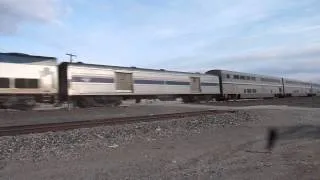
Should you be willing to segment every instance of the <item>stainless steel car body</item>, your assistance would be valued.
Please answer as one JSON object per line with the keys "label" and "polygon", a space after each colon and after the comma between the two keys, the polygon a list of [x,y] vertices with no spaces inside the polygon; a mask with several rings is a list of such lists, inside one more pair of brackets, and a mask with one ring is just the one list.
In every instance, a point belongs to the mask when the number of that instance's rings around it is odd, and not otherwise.
{"label": "stainless steel car body", "polygon": [[311,82],[307,82],[296,80],[284,78],[283,81],[285,92],[286,95],[295,96],[307,96],[312,94],[312,84]]}
{"label": "stainless steel car body", "polygon": [[219,94],[219,82],[217,76],[203,74],[178,72],[161,70],[147,69],[128,67],[109,66],[69,63],[67,69],[68,93],[69,96],[91,95],[156,95],[195,94]]}
{"label": "stainless steel car body", "polygon": [[234,71],[222,70],[213,70],[206,72],[209,74],[219,75],[220,81],[221,95],[225,98],[256,98],[273,97],[278,96],[283,93],[283,87],[281,78],[274,77],[254,74],[238,72]]}

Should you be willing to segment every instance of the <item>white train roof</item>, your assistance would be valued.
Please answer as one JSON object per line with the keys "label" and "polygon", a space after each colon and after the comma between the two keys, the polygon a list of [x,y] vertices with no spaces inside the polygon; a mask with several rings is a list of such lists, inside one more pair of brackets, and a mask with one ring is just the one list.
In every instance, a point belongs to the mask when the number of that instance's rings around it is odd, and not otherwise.
{"label": "white train roof", "polygon": [[252,76],[259,77],[272,78],[277,79],[281,79],[281,77],[272,76],[268,75],[263,75],[252,73],[241,72],[228,70],[216,69],[212,69],[214,70],[210,70],[206,72],[208,74],[221,72],[223,73],[227,73],[241,75]]}
{"label": "white train roof", "polygon": [[140,71],[148,71],[157,72],[174,73],[190,74],[197,75],[207,75],[209,74],[201,73],[189,72],[177,71],[173,71],[162,69],[153,69],[145,68],[131,67],[117,66],[105,65],[89,64],[80,62],[76,63],[64,62],[61,64],[66,64],[74,66],[92,67],[95,68],[106,68],[120,70]]}
{"label": "white train roof", "polygon": [[[215,69],[205,72],[209,74],[213,73],[216,74],[220,72],[225,73],[235,74],[239,75],[243,75],[259,77],[266,78],[281,79],[282,77],[278,77],[267,75],[262,75],[251,73],[247,73],[234,71],[218,69]],[[288,78],[283,77],[283,78],[285,82],[288,82],[300,84],[311,84],[311,83],[318,86],[318,84],[314,83],[310,82],[312,81],[307,81],[299,80]]]}
{"label": "white train roof", "polygon": [[32,64],[51,65],[57,65],[57,59],[54,57],[39,56],[31,55],[20,53],[0,53],[0,62],[8,63],[27,64]]}

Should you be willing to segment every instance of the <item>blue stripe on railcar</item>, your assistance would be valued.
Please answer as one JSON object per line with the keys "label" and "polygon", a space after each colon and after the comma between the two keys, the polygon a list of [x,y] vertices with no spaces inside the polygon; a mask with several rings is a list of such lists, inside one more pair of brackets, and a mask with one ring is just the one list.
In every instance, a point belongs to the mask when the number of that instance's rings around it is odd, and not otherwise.
{"label": "blue stripe on railcar", "polygon": [[137,84],[152,84],[165,85],[163,84],[168,85],[190,85],[190,83],[188,82],[176,81],[172,81],[156,80],[148,80],[138,79],[140,80],[135,80],[134,83]]}
{"label": "blue stripe on railcar", "polygon": [[162,80],[149,80],[137,79],[139,80],[134,80],[134,84],[164,84],[164,81]]}
{"label": "blue stripe on railcar", "polygon": [[220,84],[216,83],[210,83],[204,82],[206,83],[201,83],[201,86],[218,86]]}
{"label": "blue stripe on railcar", "polygon": [[[98,83],[114,83],[114,79],[113,78],[99,77],[81,76],[73,76],[71,81],[74,82],[79,82]],[[134,79],[134,84],[147,84],[170,85],[190,85],[190,82],[177,81],[173,81],[155,80],[137,79],[135,81]],[[201,86],[218,86],[218,83],[210,83],[204,82],[206,83],[201,83]]]}
{"label": "blue stripe on railcar", "polygon": [[165,83],[168,85],[190,85],[190,82],[186,82],[176,81],[166,81]]}
{"label": "blue stripe on railcar", "polygon": [[114,81],[114,79],[112,78],[95,77],[81,76],[73,76],[71,80],[73,82],[81,82],[96,83],[113,83]]}

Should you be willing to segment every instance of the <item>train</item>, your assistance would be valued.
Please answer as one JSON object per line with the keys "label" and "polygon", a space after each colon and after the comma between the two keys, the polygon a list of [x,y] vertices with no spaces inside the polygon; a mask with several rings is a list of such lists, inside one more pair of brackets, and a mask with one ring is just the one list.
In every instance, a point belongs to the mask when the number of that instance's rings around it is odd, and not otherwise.
{"label": "train", "polygon": [[320,94],[319,84],[297,80],[290,79],[281,77],[277,77],[261,75],[239,72],[223,70],[210,70],[205,73],[208,74],[216,75],[219,77],[220,93],[220,98],[227,99],[253,98],[268,98],[279,97],[302,96],[315,96]]}
{"label": "train", "polygon": [[31,55],[20,53],[0,53],[0,107],[5,108],[9,108],[16,105],[26,105],[31,108],[37,103],[44,103],[57,104],[66,103],[81,107],[112,105],[119,105],[123,99],[135,99],[137,103],[144,99],[160,99],[164,100],[181,98],[185,102],[195,102],[203,100],[207,101],[249,98],[268,98],[296,96],[320,96],[320,84],[284,78],[247,73],[216,69],[210,70],[204,73],[199,73],[172,71],[161,69],[153,69],[90,64],[79,62],[64,62],[58,63],[57,58],[53,57]]}

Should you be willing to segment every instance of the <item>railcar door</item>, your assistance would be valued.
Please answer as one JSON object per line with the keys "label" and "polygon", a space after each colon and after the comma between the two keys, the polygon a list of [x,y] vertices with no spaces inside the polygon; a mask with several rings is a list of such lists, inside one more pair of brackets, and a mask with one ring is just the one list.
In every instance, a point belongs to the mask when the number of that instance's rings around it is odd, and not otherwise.
{"label": "railcar door", "polygon": [[191,92],[194,93],[199,93],[201,92],[200,81],[200,77],[190,77],[191,85]]}
{"label": "railcar door", "polygon": [[47,67],[43,69],[40,73],[40,77],[41,89],[45,92],[51,92],[54,87],[55,89],[55,85],[54,72],[51,71],[50,68]]}
{"label": "railcar door", "polygon": [[126,91],[133,92],[133,82],[132,73],[126,73],[120,72],[116,72],[116,90]]}

